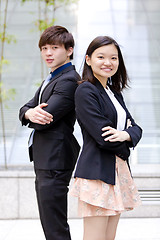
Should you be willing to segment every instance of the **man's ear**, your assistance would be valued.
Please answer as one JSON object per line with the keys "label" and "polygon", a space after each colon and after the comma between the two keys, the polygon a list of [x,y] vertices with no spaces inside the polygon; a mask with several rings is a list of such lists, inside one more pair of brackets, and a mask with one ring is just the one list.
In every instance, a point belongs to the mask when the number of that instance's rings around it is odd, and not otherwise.
{"label": "man's ear", "polygon": [[68,57],[70,57],[73,53],[73,48],[71,47],[69,47],[67,51],[68,51]]}
{"label": "man's ear", "polygon": [[90,60],[91,60],[89,56],[87,54],[85,58],[86,58],[86,64],[89,66],[91,66]]}

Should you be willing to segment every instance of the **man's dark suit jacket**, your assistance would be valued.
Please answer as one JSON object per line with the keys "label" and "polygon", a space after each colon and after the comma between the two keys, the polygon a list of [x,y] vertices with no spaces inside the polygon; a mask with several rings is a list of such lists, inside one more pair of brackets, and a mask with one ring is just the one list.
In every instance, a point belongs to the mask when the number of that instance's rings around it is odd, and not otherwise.
{"label": "man's dark suit jacket", "polygon": [[115,185],[115,165],[116,155],[128,162],[128,158],[130,154],[129,147],[135,147],[138,142],[141,138],[142,132],[141,128],[137,125],[131,116],[126,107],[121,94],[114,91],[110,85],[110,87],[116,98],[122,106],[126,112],[126,124],[128,119],[132,120],[131,121],[132,127],[125,129],[129,134],[131,138],[132,142],[114,142],[104,141],[104,137],[102,137],[102,128],[106,126],[110,126],[117,129],[117,113],[115,108],[113,104],[105,90],[99,81],[97,80],[95,85],[89,82],[85,82],[81,84],[78,87],[75,94],[75,100],[77,119],[80,125],[82,131],[84,144],[83,143],[83,148],[79,158],[75,174],[75,177],[85,178],[86,179],[98,179],[110,184]]}
{"label": "man's dark suit jacket", "polygon": [[44,125],[33,123],[23,117],[25,113],[29,108],[35,108],[38,104],[40,90],[42,85],[40,87],[35,94],[33,98],[20,109],[19,117],[23,125],[29,124],[29,127],[35,129],[33,140],[33,143],[29,150],[30,156],[30,161],[34,160],[34,165],[36,169],[44,169],[48,170],[55,169],[67,169],[69,170],[74,168],[78,155],[80,147],[78,143],[73,134],[75,119],[75,115],[74,94],[76,89],[78,85],[77,82],[80,78],[73,65],[72,65],[61,71],[61,72],[51,79],[47,86],[44,89],[41,96],[40,103],[46,103],[49,105],[43,109],[53,115],[53,122],[49,124]]}

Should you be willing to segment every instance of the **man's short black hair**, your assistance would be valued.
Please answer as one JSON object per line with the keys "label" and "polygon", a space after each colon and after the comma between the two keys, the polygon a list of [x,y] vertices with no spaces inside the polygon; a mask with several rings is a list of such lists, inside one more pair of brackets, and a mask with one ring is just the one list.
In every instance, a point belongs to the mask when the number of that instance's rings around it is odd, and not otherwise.
{"label": "man's short black hair", "polygon": [[[68,31],[65,27],[59,26],[52,26],[48,28],[42,33],[42,34],[39,41],[39,47],[41,51],[42,47],[46,45],[47,44],[52,45],[56,44],[59,45],[64,45],[64,46],[67,51],[70,47],[74,48],[74,40],[72,34],[68,32]],[[70,57],[70,59],[73,59],[73,53]]]}

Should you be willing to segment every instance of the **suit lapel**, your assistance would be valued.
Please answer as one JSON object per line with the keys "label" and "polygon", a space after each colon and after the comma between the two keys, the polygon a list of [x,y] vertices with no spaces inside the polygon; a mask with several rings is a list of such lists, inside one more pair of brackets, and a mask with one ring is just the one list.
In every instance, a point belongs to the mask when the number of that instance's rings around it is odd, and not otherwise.
{"label": "suit lapel", "polygon": [[46,86],[50,86],[48,85],[50,84],[54,81],[65,73],[75,69],[76,68],[72,65],[70,65],[70,66],[64,69],[50,80],[49,84]]}
{"label": "suit lapel", "polygon": [[112,87],[113,86],[109,86],[115,97],[124,109],[126,110],[126,108],[122,99],[123,98],[119,96],[121,95],[117,93]]}
{"label": "suit lapel", "polygon": [[[49,82],[45,87],[43,90],[43,92],[42,92],[40,101],[40,103],[43,95],[43,93],[44,95],[46,91],[52,84],[52,90],[56,84],[58,80],[60,80],[62,75],[67,72],[75,69],[76,68],[72,65],[68,67],[63,70],[52,78]],[[42,85],[41,86],[42,88]]]}
{"label": "suit lapel", "polygon": [[107,93],[106,92],[104,88],[98,80],[97,79],[95,86],[96,84],[96,86],[99,90],[104,103],[104,105],[108,106],[108,104],[114,113],[115,117],[115,125],[117,125],[117,112],[114,105],[111,100]]}
{"label": "suit lapel", "polygon": [[[127,114],[127,109],[125,105],[122,97],[121,94],[116,92],[112,87],[113,86],[109,86],[112,91],[113,92],[115,97],[118,101],[122,107],[126,112]],[[127,124],[127,117],[126,119],[125,128]]]}

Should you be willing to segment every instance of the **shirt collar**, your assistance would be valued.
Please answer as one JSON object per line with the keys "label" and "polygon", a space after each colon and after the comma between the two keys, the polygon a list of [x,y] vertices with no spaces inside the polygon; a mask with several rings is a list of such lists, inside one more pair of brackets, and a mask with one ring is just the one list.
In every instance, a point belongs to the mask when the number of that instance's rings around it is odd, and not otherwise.
{"label": "shirt collar", "polygon": [[52,78],[56,76],[58,74],[63,70],[73,64],[70,62],[67,63],[61,66],[52,72],[49,73],[52,75]]}

